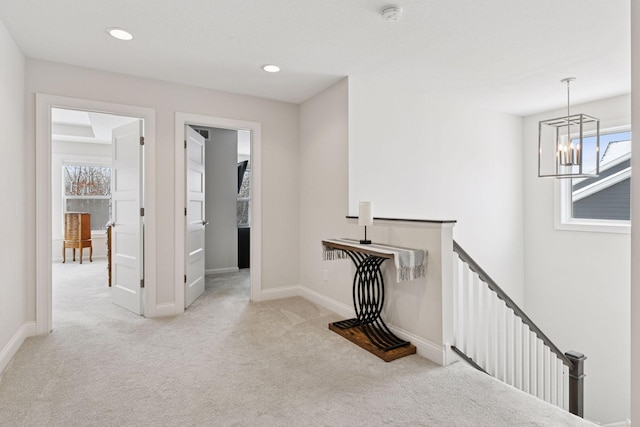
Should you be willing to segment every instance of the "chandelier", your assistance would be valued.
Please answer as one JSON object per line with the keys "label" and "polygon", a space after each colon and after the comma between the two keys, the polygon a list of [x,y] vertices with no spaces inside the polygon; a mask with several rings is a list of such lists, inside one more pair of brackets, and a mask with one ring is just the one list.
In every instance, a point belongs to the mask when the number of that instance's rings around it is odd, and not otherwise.
{"label": "chandelier", "polygon": [[598,176],[600,164],[599,145],[600,124],[598,119],[584,114],[570,114],[570,83],[575,80],[574,76],[560,80],[567,85],[567,116],[541,121],[539,122],[538,151],[538,177],[568,178],[585,178]]}

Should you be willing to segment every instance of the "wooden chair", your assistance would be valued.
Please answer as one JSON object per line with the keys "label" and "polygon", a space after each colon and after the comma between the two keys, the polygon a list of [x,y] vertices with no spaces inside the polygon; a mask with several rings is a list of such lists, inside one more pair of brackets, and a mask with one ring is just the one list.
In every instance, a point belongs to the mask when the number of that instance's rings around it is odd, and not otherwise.
{"label": "wooden chair", "polygon": [[83,258],[83,249],[87,246],[90,250],[89,260],[92,262],[92,254],[93,250],[92,246],[90,220],[90,214],[82,212],[69,212],[65,214],[65,232],[62,249],[63,255],[63,263],[66,262],[66,249],[70,247],[73,251],[73,261],[75,261],[76,248],[80,250],[80,264],[82,264]]}

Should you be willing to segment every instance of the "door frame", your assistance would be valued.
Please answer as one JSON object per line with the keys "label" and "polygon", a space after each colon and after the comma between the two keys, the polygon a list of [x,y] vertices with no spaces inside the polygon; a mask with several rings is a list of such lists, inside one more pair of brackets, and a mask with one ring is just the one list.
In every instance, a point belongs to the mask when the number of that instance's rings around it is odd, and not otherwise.
{"label": "door frame", "polygon": [[261,276],[262,268],[261,239],[262,235],[261,188],[261,123],[255,122],[180,112],[176,112],[175,117],[175,254],[176,311],[181,308],[184,312],[184,275],[186,270],[185,259],[185,239],[184,207],[186,178],[184,141],[185,135],[185,126],[190,125],[235,130],[251,130],[251,146],[252,178],[251,201],[250,260],[250,301],[257,301],[261,300]]}
{"label": "door frame", "polygon": [[87,111],[139,118],[143,120],[143,127],[145,138],[145,145],[143,161],[143,201],[145,209],[145,229],[143,243],[145,255],[143,265],[146,286],[143,290],[143,308],[146,317],[153,317],[157,315],[156,304],[156,238],[155,129],[155,110],[150,108],[36,93],[36,127],[35,131],[36,145],[36,228],[35,232],[36,242],[36,334],[48,334],[52,329],[52,229],[51,218],[52,214],[51,199],[51,108],[60,108]]}

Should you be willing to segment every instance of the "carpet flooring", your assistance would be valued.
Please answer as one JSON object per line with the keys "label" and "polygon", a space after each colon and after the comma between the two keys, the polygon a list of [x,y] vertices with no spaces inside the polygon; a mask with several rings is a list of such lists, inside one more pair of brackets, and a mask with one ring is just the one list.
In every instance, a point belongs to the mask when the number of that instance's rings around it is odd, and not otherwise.
{"label": "carpet flooring", "polygon": [[387,364],[327,329],[328,322],[339,320],[336,315],[299,297],[258,303],[249,302],[248,271],[207,277],[205,293],[183,315],[169,318],[147,319],[130,313],[110,303],[104,261],[82,264],[54,264],[54,330],[48,335],[28,338],[0,377],[0,426],[417,426],[577,426],[594,425],[486,376],[461,363],[441,368],[416,354]]}

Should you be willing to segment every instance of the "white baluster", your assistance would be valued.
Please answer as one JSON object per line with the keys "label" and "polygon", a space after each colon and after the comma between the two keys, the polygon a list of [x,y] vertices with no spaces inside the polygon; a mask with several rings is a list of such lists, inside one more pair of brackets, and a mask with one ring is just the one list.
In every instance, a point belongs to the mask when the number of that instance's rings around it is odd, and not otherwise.
{"label": "white baluster", "polygon": [[469,277],[470,271],[468,267],[464,269],[462,279],[462,294],[463,302],[462,306],[463,310],[463,345],[461,349],[466,355],[470,355],[471,327],[470,313],[469,286]]}
{"label": "white baluster", "polygon": [[564,409],[564,379],[563,370],[564,364],[561,359],[556,358],[556,370],[557,374],[556,381],[557,381],[556,388],[556,405]]}
{"label": "white baluster", "polygon": [[544,371],[543,379],[544,383],[544,395],[543,399],[550,403],[551,373],[550,358],[551,354],[550,350],[546,345],[542,344],[543,351]]}
{"label": "white baluster", "polygon": [[478,346],[476,344],[478,337],[478,330],[476,321],[477,319],[477,313],[478,295],[476,294],[475,279],[477,275],[472,271],[469,275],[469,353],[466,354],[474,360],[478,359],[476,354]]}
{"label": "white baluster", "polygon": [[537,345],[537,338],[534,333],[530,330],[529,336],[529,340],[530,370],[529,383],[530,389],[530,394],[537,396],[537,374],[538,368]]}
{"label": "white baluster", "polygon": [[486,283],[482,282],[481,281],[483,302],[484,302],[482,316],[482,339],[485,344],[483,349],[482,356],[486,370],[488,371],[492,363],[491,354],[491,346],[493,334],[493,330],[491,329],[492,311],[492,302],[495,298],[495,296]]}
{"label": "white baluster", "polygon": [[550,379],[549,383],[550,391],[550,403],[557,406],[558,402],[557,393],[558,375],[557,368],[557,358],[555,354],[549,348],[550,366]]}
{"label": "white baluster", "polygon": [[536,341],[537,373],[537,383],[536,387],[537,391],[537,397],[544,400],[544,379],[545,371],[544,367],[545,363],[544,350],[544,344],[541,340],[536,337]]}
{"label": "white baluster", "polygon": [[459,267],[458,284],[458,288],[457,297],[458,301],[457,305],[458,309],[458,336],[457,347],[462,351],[464,351],[465,343],[465,339],[464,308],[464,274],[466,270],[467,266],[464,262],[461,262]]}
{"label": "white baluster", "polygon": [[523,324],[520,318],[514,315],[513,321],[514,323],[514,331],[515,335],[514,340],[514,351],[515,349],[514,358],[514,376],[515,374],[514,382],[514,386],[519,389],[523,391],[523,380],[522,376],[523,370],[523,353],[522,326]]}
{"label": "white baluster", "polygon": [[514,348],[515,344],[514,339],[514,322],[513,322],[515,315],[510,308],[506,308],[505,313],[505,344],[506,348],[505,359],[505,382],[510,385],[514,386]]}
{"label": "white baluster", "polygon": [[563,371],[563,408],[568,411],[569,409],[569,369],[567,366],[563,364],[562,373]]}
{"label": "white baluster", "polygon": [[492,293],[491,297],[487,301],[487,330],[489,331],[488,336],[488,343],[487,372],[495,378],[497,370],[497,330],[496,313],[497,297],[489,290],[487,291]]}
{"label": "white baluster", "polygon": [[503,300],[499,300],[497,309],[498,329],[498,349],[497,372],[496,377],[502,381],[506,381],[506,323],[505,319],[506,313],[506,306]]}
{"label": "white baluster", "polygon": [[528,393],[531,393],[530,378],[531,363],[530,346],[530,331],[528,325],[523,323],[522,326],[522,369],[522,390]]}
{"label": "white baluster", "polygon": [[478,274],[474,273],[472,277],[472,285],[474,302],[473,307],[473,350],[474,348],[473,357],[474,361],[482,367],[484,362],[481,357],[482,352],[485,345],[482,341],[482,315],[484,300],[483,302],[481,283]]}
{"label": "white baluster", "polygon": [[557,404],[560,408],[564,408],[564,376],[563,367],[564,365],[561,359],[556,359],[557,369],[557,381],[558,381],[556,386],[557,390]]}
{"label": "white baluster", "polygon": [[460,342],[459,317],[461,311],[459,307],[460,302],[459,293],[459,282],[460,268],[461,262],[458,255],[455,251],[453,254],[453,270],[452,281],[453,303],[453,323],[454,345],[458,346]]}

